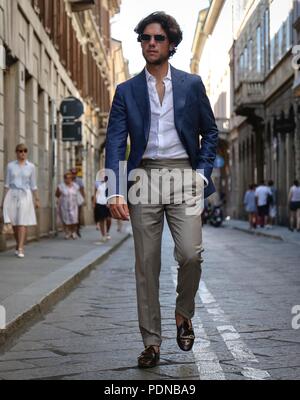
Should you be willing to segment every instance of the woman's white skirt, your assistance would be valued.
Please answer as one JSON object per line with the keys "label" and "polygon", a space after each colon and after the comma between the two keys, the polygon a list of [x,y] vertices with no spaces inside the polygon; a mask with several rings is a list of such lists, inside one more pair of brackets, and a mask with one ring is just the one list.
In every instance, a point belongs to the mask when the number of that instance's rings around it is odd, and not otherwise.
{"label": "woman's white skirt", "polygon": [[33,202],[33,198],[31,190],[9,189],[5,197],[3,208],[4,224],[10,223],[14,226],[32,226],[37,225],[36,215]]}

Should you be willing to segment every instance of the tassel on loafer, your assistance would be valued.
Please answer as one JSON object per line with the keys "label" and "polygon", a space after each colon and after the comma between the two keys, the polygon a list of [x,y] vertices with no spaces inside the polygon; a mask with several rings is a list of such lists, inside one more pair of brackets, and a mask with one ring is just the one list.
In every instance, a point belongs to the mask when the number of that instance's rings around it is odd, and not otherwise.
{"label": "tassel on loafer", "polygon": [[179,347],[182,351],[186,351],[186,352],[191,350],[193,346],[195,338],[194,332],[192,326],[190,326],[188,321],[186,319],[182,324],[177,327],[177,343]]}

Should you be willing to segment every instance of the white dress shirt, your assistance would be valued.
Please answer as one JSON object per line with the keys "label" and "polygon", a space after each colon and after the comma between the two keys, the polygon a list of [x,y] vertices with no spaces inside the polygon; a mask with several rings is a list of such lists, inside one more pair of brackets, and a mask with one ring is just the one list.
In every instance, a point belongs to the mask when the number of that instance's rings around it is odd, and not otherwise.
{"label": "white dress shirt", "polygon": [[[169,63],[168,74],[163,80],[165,87],[165,96],[161,105],[159,97],[156,87],[156,78],[148,72],[147,68],[145,68],[146,77],[149,95],[151,112],[151,120],[149,138],[143,159],[152,159],[156,160],[169,159],[188,159],[189,157],[180,139],[175,126],[174,111],[173,89],[172,82],[171,68]],[[206,185],[208,185],[208,181],[203,174],[200,174]]]}
{"label": "white dress shirt", "polygon": [[150,102],[151,114],[151,121],[149,138],[143,159],[153,159],[157,160],[164,159],[189,159],[188,155],[179,137],[175,126],[174,113],[173,92],[171,70],[169,64],[168,74],[163,80],[165,87],[165,96],[161,105],[159,97],[156,87],[156,78],[148,72],[147,68],[145,68],[148,89]]}
{"label": "white dress shirt", "polygon": [[26,160],[24,165],[20,165],[20,163],[16,160],[9,163],[8,164],[5,184],[5,188],[12,189],[30,190],[35,191],[37,190],[36,179],[35,168],[34,164]]}

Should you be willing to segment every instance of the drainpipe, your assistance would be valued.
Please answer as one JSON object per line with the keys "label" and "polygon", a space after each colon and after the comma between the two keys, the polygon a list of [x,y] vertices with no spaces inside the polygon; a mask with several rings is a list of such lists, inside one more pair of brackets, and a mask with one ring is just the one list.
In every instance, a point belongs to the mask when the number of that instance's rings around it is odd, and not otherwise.
{"label": "drainpipe", "polygon": [[56,118],[57,109],[55,100],[52,100],[51,103],[51,142],[51,230],[50,234],[53,236],[57,236],[56,221],[56,199],[55,195],[57,184],[57,143],[56,134],[55,130],[57,125],[57,116]]}

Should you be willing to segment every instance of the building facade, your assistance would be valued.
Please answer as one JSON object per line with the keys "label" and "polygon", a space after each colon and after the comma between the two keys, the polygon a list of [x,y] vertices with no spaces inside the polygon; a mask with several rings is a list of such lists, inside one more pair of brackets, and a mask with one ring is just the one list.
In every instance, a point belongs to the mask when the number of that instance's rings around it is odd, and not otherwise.
{"label": "building facade", "polygon": [[[220,78],[214,68],[210,68],[210,81],[216,91],[212,100],[217,114],[229,117],[228,147],[229,167],[227,172],[228,190],[227,212],[233,217],[240,218],[244,217],[243,197],[250,183],[273,180],[278,191],[278,212],[277,223],[286,224],[288,216],[288,191],[293,181],[300,178],[300,150],[299,141],[300,129],[298,119],[298,74],[293,67],[293,48],[299,41],[297,30],[299,23],[299,1],[291,0],[243,0],[226,0],[222,1],[212,1],[210,9],[217,4],[221,5],[221,10],[204,46],[214,48],[216,42],[226,44],[224,50],[228,54],[224,57],[216,56],[221,65],[216,69],[222,69],[227,78],[225,95]],[[228,30],[227,34],[220,30],[226,18]],[[226,104],[216,100],[223,94]],[[205,58],[200,58],[199,65],[207,63]]]}
{"label": "building facade", "polygon": [[229,124],[231,113],[230,71],[229,60],[229,50],[232,45],[232,20],[231,15],[232,11],[230,2],[221,0],[212,2],[209,8],[200,11],[192,49],[191,72],[200,75],[203,81],[215,115],[217,124],[220,134],[219,144],[217,152],[222,161],[213,171],[213,179],[219,196],[214,196],[213,201],[220,201],[220,197],[225,200],[225,205],[227,205],[229,182],[228,184],[229,170],[228,145],[229,131]]}
{"label": "building facade", "polygon": [[[55,201],[54,196],[55,187],[63,178],[63,173],[75,165],[81,171],[87,194],[87,204],[85,208],[86,222],[92,222],[91,196],[93,192],[95,176],[100,166],[102,145],[105,139],[105,127],[109,112],[114,85],[112,50],[110,32],[110,18],[119,11],[121,0],[0,0],[0,195],[2,199],[6,165],[9,161],[15,159],[15,145],[21,142],[26,143],[29,149],[29,159],[37,166],[38,184],[41,201],[41,208],[38,213],[39,227],[31,231],[30,235],[37,238],[56,229]],[[62,136],[62,118],[59,111],[62,100],[70,96],[80,99],[84,106],[84,114],[81,119],[82,123],[82,142],[64,142]]]}

